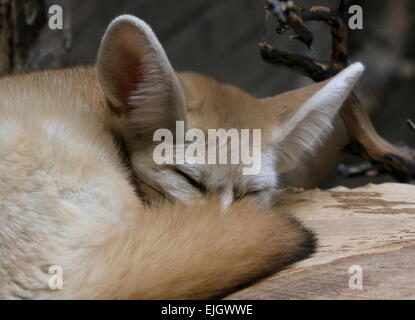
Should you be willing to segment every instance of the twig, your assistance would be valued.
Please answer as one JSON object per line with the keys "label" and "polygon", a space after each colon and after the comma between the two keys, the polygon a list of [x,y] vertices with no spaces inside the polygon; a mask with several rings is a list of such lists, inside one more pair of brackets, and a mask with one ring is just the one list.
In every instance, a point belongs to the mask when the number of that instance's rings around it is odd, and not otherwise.
{"label": "twig", "polygon": [[265,42],[261,42],[259,45],[261,50],[261,55],[263,60],[271,64],[285,66],[290,68],[308,77],[317,82],[323,81],[335,75],[338,71],[336,67],[326,62],[310,58],[306,56],[285,52],[272,47],[269,43]]}
{"label": "twig", "polygon": [[415,123],[410,119],[408,119],[407,122],[410,128],[415,131]]}
{"label": "twig", "polygon": [[284,30],[288,30],[288,27],[291,27],[297,34],[291,38],[300,41],[304,43],[307,47],[311,49],[314,38],[313,33],[306,28],[305,28],[303,19],[302,18],[302,8],[298,6],[291,0],[267,0],[267,9],[283,24],[279,27],[280,35]]}
{"label": "twig", "polygon": [[[319,81],[326,80],[333,76],[346,67],[348,62],[347,51],[348,32],[347,27],[342,18],[344,12],[335,11],[326,7],[316,6],[307,9],[297,5],[291,0],[286,1],[274,0],[267,0],[267,10],[269,10],[276,16],[280,23],[278,30],[280,34],[287,31],[291,28],[297,33],[292,39],[297,40],[312,48],[314,36],[310,30],[305,26],[304,22],[315,21],[323,22],[330,26],[332,38],[332,51],[331,60],[326,62],[302,56],[284,52],[274,48],[270,44],[260,43],[261,53],[267,62],[282,65],[286,65],[287,55],[290,55],[289,61],[301,64],[301,60],[305,59],[308,60],[305,66],[301,67],[302,73],[307,75],[315,81]],[[284,19],[279,18],[285,12]],[[341,9],[345,6],[341,4]]]}
{"label": "twig", "polygon": [[[259,44],[261,55],[265,61],[271,64],[286,66],[307,76],[317,82],[327,80],[348,66],[348,29],[344,19],[345,1],[341,1],[339,10],[333,10],[326,7],[319,7],[315,6],[308,9],[298,6],[291,0],[267,0],[267,7],[277,18],[281,25],[278,29],[282,34],[282,30],[292,29],[298,34],[294,38],[311,47],[315,36],[310,36],[310,32],[304,22],[319,21],[330,26],[332,38],[332,52],[330,61],[321,61],[305,56],[285,52],[272,47],[269,43],[263,42]],[[402,148],[395,146],[384,139],[377,133],[365,109],[357,97],[352,93],[341,110],[340,114],[345,125],[351,141],[347,151],[361,157],[380,169],[389,173],[400,182],[410,182],[415,176],[415,151],[409,148]]]}

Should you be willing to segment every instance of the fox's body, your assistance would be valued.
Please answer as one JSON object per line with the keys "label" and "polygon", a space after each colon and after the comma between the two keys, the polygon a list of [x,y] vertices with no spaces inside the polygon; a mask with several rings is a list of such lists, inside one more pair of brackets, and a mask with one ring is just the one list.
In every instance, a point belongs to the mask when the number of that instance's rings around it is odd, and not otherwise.
{"label": "fox's body", "polygon": [[[278,270],[312,247],[312,236],[294,220],[258,202],[258,193],[271,192],[276,186],[277,174],[272,170],[274,157],[267,146],[274,137],[273,126],[286,122],[292,112],[298,109],[325,85],[318,85],[289,96],[278,97],[281,105],[267,108],[271,101],[260,101],[231,86],[223,86],[208,78],[192,74],[165,74],[141,92],[127,81],[116,87],[120,78],[108,71],[113,51],[107,49],[111,34],[124,26],[128,30],[147,36],[148,43],[154,44],[155,55],[148,59],[161,56],[163,61],[154,69],[169,72],[169,67],[147,26],[135,18],[125,17],[115,22],[104,40],[97,68],[84,68],[49,71],[0,78],[0,299],[153,299],[210,298],[219,296],[236,287]],[[204,193],[194,188],[181,176],[174,175],[169,168],[159,168],[150,163],[153,147],[149,137],[156,128],[172,128],[171,119],[166,119],[165,114],[177,121],[183,116],[189,128],[261,128],[266,141],[261,145],[268,160],[257,179],[240,176],[238,166],[212,167],[202,169],[174,168],[189,174],[210,192]],[[138,117],[135,110],[126,110],[135,96],[146,109],[167,105],[172,109],[145,113]],[[63,289],[51,290],[51,266],[59,266],[63,272]],[[336,100],[340,104],[351,90],[352,84],[348,83]],[[355,82],[360,69],[342,76]],[[154,76],[152,71],[141,72],[138,79]],[[143,66],[134,66],[134,59],[125,59],[136,70],[142,70]],[[128,102],[120,102],[118,94],[128,94]],[[264,106],[261,113],[249,111]],[[125,61],[114,57],[121,66]],[[185,109],[175,108],[184,103]],[[145,55],[138,60],[145,63]],[[132,113],[135,120],[127,119]],[[219,185],[224,180],[232,182]]]}
{"label": "fox's body", "polygon": [[[271,259],[281,251],[282,258],[287,261],[295,256],[297,252],[287,253],[285,249],[303,244],[307,235],[286,217],[273,217],[246,203],[235,208],[236,213],[225,218],[220,215],[219,202],[213,199],[194,207],[167,204],[152,210],[145,207],[136,195],[120,148],[106,123],[108,117],[101,91],[95,78],[95,71],[91,68],[43,72],[2,79],[0,83],[1,106],[0,111],[0,210],[1,214],[0,235],[0,298],[38,298],[180,298],[209,297],[225,284],[234,286],[250,278],[250,268],[272,269],[280,259]],[[61,266],[64,273],[64,289],[54,291],[49,288],[49,268],[54,265]],[[201,289],[200,296],[192,296],[195,284]],[[275,243],[272,239],[274,232],[285,240]],[[250,237],[246,243],[239,243],[241,235]],[[211,283],[205,283],[208,271]],[[242,247],[244,251],[232,256]],[[228,247],[225,253],[220,251]]]}

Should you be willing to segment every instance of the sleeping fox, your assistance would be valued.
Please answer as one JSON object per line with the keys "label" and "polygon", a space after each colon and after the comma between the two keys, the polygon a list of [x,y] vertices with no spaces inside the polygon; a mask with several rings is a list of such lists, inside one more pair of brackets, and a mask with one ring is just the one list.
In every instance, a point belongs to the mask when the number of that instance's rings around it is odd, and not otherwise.
{"label": "sleeping fox", "polygon": [[[96,66],[90,67],[47,71],[2,77],[0,81],[0,299],[204,299],[220,297],[246,284],[275,272],[313,250],[313,236],[292,218],[273,208],[280,174],[296,167],[303,157],[318,146],[330,132],[332,120],[364,70],[360,63],[354,64],[329,81],[270,98],[259,100],[234,87],[194,73],[176,73],[154,33],[146,23],[135,17],[126,15],[113,20],[102,41]],[[261,150],[261,171],[256,175],[243,175],[241,165],[191,164],[155,164],[153,154],[157,144],[153,138],[155,131],[163,127],[174,132],[178,121],[183,122],[187,129],[196,128],[205,132],[211,129],[260,129],[262,133]],[[51,266],[59,266],[62,271],[62,288],[50,287]]]}

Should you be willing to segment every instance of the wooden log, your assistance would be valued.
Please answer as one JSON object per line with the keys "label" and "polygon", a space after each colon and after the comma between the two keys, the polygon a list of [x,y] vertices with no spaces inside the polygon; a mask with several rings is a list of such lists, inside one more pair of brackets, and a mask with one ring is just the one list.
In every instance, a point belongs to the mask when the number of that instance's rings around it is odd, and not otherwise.
{"label": "wooden log", "polygon": [[[297,217],[309,228],[315,232],[319,240],[318,249],[315,255],[260,283],[232,295],[227,299],[403,299],[415,299],[415,222],[415,186],[400,184],[385,184],[381,185],[373,185],[351,190],[342,187],[327,191],[315,190],[307,191],[296,189],[287,190],[281,196],[280,209],[289,212]],[[353,266],[361,267],[363,290],[348,286],[353,274],[349,273]]]}

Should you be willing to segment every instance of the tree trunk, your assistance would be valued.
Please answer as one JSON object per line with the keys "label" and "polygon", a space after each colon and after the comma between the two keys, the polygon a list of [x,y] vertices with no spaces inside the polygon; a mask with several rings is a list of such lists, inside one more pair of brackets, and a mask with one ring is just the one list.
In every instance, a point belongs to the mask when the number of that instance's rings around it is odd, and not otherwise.
{"label": "tree trunk", "polygon": [[[70,16],[69,0],[49,1],[51,0],[0,0],[0,74],[5,74],[16,72],[29,71],[47,67],[59,67],[63,58],[70,46]],[[64,30],[50,30],[48,24],[48,8],[53,4],[61,5],[64,10],[64,22],[65,26]]]}

